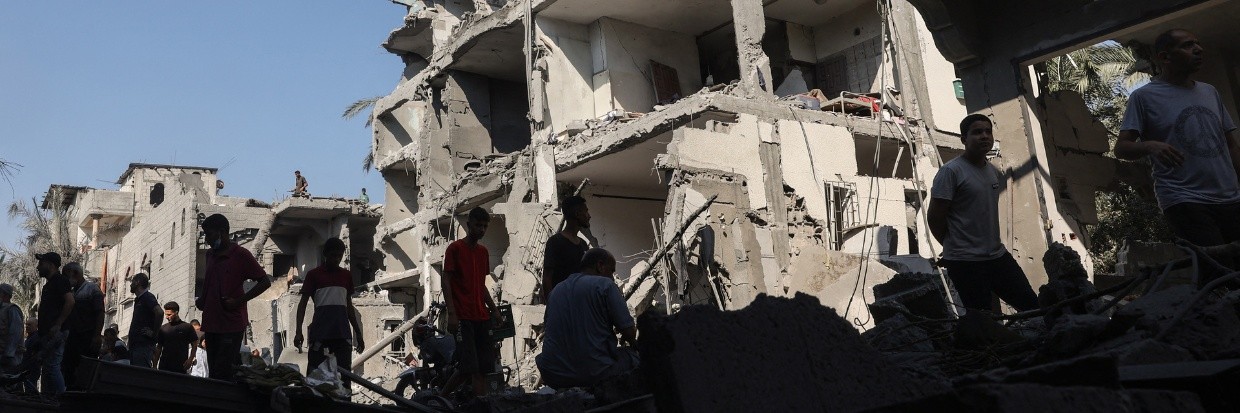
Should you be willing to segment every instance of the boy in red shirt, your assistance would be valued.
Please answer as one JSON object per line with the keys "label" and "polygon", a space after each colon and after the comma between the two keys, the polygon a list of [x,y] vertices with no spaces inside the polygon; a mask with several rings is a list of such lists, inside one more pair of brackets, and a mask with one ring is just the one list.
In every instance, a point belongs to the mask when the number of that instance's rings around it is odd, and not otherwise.
{"label": "boy in red shirt", "polygon": [[[308,356],[307,375],[326,360],[323,349],[329,349],[336,358],[336,364],[343,370],[351,370],[352,352],[354,348],[360,353],[365,347],[362,332],[351,297],[354,290],[352,272],[339,266],[346,249],[345,244],[340,239],[332,237],[326,241],[323,248],[324,260],[323,264],[307,273],[300,292],[302,296],[297,309],[294,346],[300,350],[304,340],[301,327],[303,323],[308,300],[313,296],[315,308],[312,321],[309,327],[310,349]],[[346,386],[351,382],[347,379],[343,379]]]}
{"label": "boy in red shirt", "polygon": [[474,394],[480,396],[486,394],[485,374],[492,372],[495,362],[494,342],[491,337],[492,315],[496,314],[497,308],[486,287],[486,277],[490,270],[488,249],[478,242],[486,233],[490,219],[489,212],[477,206],[468,213],[466,238],[456,240],[447,247],[444,260],[443,285],[446,295],[448,328],[459,327],[456,335],[457,343],[455,355],[459,363],[456,371],[443,388],[443,394],[449,394],[464,382],[466,375],[471,376]]}

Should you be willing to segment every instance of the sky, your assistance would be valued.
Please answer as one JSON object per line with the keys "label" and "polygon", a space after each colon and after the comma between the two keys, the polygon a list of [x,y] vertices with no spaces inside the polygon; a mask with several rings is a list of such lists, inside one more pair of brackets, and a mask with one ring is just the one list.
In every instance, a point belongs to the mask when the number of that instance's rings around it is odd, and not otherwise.
{"label": "sky", "polygon": [[[373,202],[383,202],[383,182],[379,172],[361,169],[372,138],[362,116],[347,121],[340,117],[345,107],[358,99],[389,94],[399,79],[403,64],[380,46],[391,30],[402,24],[405,8],[386,0],[256,1],[220,0],[192,2],[166,1],[109,1],[71,2],[0,0],[0,159],[22,165],[9,184],[0,180],[0,205],[41,198],[51,183],[117,189],[115,182],[131,162],[217,167],[226,187],[221,194],[270,201],[287,195],[293,184],[293,170],[303,171],[313,195],[356,197],[364,186]],[[21,236],[17,223],[0,214],[0,242],[10,246]]]}

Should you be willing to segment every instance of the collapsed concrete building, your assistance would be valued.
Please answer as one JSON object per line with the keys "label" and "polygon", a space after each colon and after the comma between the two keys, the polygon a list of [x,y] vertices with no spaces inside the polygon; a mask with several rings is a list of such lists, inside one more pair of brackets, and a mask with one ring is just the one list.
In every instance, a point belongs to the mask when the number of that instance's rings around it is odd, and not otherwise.
{"label": "collapsed concrete building", "polygon": [[[726,309],[742,308],[759,295],[811,294],[867,324],[865,291],[895,274],[877,261],[916,266],[939,249],[922,223],[929,182],[940,164],[963,150],[954,126],[966,114],[951,65],[940,55],[920,14],[908,3],[781,1],[616,2],[612,1],[408,1],[405,21],[383,45],[407,64],[396,90],[376,103],[372,154],[387,183],[387,204],[374,244],[387,256],[375,284],[390,291],[389,297],[419,312],[442,295],[440,276],[445,245],[463,234],[463,212],[482,205],[494,215],[484,243],[491,252],[493,295],[513,305],[519,335],[501,350],[506,365],[520,364],[537,350],[542,311],[539,295],[543,242],[560,227],[558,200],[573,193],[586,197],[593,217],[588,239],[618,256],[617,278],[635,312],[704,303]],[[1005,243],[1032,270],[1042,251],[1026,252],[1019,233],[1005,231]],[[1030,205],[1006,205],[1008,212]]]}
{"label": "collapsed concrete building", "polygon": [[[105,322],[118,324],[122,340],[127,337],[134,296],[128,288],[134,274],[145,273],[151,276],[151,291],[161,303],[178,302],[183,320],[201,319],[201,310],[194,306],[195,298],[200,295],[208,250],[198,224],[206,217],[218,213],[230,218],[230,239],[251,251],[274,281],[270,290],[248,304],[251,324],[246,343],[274,359],[304,363],[304,355],[282,350],[291,346],[300,281],[306,272],[322,263],[322,245],[328,237],[340,237],[348,248],[343,266],[352,270],[355,285],[362,286],[374,280],[375,264],[382,258],[375,253],[373,242],[382,206],[361,204],[354,200],[327,198],[286,198],[273,205],[258,200],[222,195],[216,168],[132,163],[117,181],[118,189],[99,189],[79,186],[51,185],[40,207],[61,209],[71,231],[69,239],[85,252],[85,274],[99,283],[105,294]],[[384,292],[360,291],[354,299],[364,325],[365,340],[376,342],[407,316],[402,306],[390,303]],[[390,359],[375,358],[361,370],[382,377],[396,369]],[[396,346],[391,352],[403,355],[404,350]],[[308,308],[307,321],[314,309]]]}

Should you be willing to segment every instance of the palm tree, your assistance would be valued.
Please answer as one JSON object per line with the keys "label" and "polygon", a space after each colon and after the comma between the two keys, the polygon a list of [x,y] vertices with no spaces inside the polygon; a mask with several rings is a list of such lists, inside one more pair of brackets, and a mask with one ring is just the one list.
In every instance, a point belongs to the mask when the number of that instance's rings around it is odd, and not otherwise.
{"label": "palm tree", "polygon": [[1114,42],[1105,42],[1052,58],[1040,65],[1042,74],[1049,92],[1071,90],[1081,94],[1090,110],[1113,135],[1117,135],[1129,92],[1149,80],[1149,75],[1143,71],[1149,66],[1146,61],[1137,59],[1131,48]]}
{"label": "palm tree", "polygon": [[[76,261],[85,263],[82,245],[89,240],[82,240],[82,244],[74,241],[71,236],[73,229],[70,215],[59,200],[49,200],[48,204],[55,206],[46,212],[38,208],[37,203],[32,198],[30,205],[17,201],[10,204],[7,212],[10,220],[20,220],[20,227],[26,235],[19,239],[15,248],[5,245],[0,247],[0,278],[14,286],[14,293],[13,301],[27,310],[33,307],[36,291],[40,282],[36,267],[35,253],[50,251],[60,254],[64,263]],[[59,191],[53,191],[55,196]]]}
{"label": "palm tree", "polygon": [[[349,120],[372,108],[383,96],[373,96],[375,97],[363,98],[347,106],[345,110],[342,114],[342,118]],[[368,172],[374,167],[374,157],[373,150],[368,152],[363,161],[363,169]],[[369,129],[373,123],[373,111],[371,111],[369,116],[366,121],[364,126]]]}

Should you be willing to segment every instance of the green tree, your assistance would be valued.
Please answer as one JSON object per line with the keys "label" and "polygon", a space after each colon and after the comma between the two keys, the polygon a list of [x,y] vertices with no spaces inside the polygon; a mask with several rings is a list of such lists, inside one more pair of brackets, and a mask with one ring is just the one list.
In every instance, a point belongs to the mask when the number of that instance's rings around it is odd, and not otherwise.
{"label": "green tree", "polygon": [[[1100,44],[1080,49],[1051,59],[1039,66],[1047,91],[1052,93],[1067,90],[1080,93],[1092,115],[1108,130],[1112,148],[1118,135],[1130,91],[1149,80],[1149,75],[1142,71],[1148,67],[1148,63],[1136,57],[1132,49],[1114,42],[1105,42]],[[1099,224],[1090,226],[1088,249],[1094,263],[1095,272],[1112,272],[1120,249],[1126,242],[1136,240],[1153,242],[1170,241],[1171,234],[1156,203],[1140,194],[1135,188],[1122,183],[1115,191],[1100,191],[1096,196]]]}
{"label": "green tree", "polygon": [[[349,120],[363,113],[369,113],[364,126],[370,128],[373,122],[373,106],[384,96],[376,96],[360,99],[347,106],[345,110],[342,114],[342,118]],[[374,153],[373,148],[367,154],[363,161],[363,169],[368,172],[374,167]]]}
{"label": "green tree", "polygon": [[[49,210],[39,209],[33,198],[30,205],[16,201],[10,204],[7,212],[10,220],[20,222],[20,228],[24,233],[15,246],[4,245],[0,247],[0,279],[14,286],[14,293],[13,301],[28,312],[35,304],[36,293],[41,283],[36,267],[37,262],[33,254],[50,251],[60,253],[63,263],[74,261],[85,263],[83,249],[84,243],[74,242],[72,235],[75,230],[68,212],[62,207],[63,203],[58,199],[49,200],[48,204],[54,206]],[[53,191],[53,196],[59,197],[59,191]]]}

